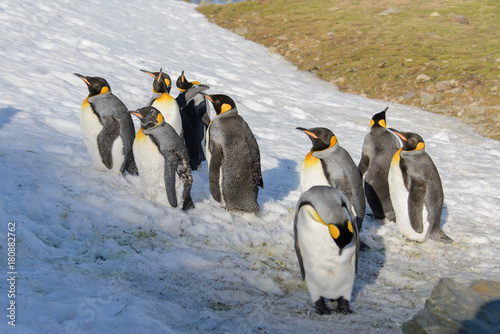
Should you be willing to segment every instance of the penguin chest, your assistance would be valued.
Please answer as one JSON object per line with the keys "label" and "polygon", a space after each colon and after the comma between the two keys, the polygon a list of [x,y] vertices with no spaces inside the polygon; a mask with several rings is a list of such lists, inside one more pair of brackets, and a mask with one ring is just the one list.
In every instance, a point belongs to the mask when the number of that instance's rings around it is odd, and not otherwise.
{"label": "penguin chest", "polygon": [[428,215],[427,209],[424,205],[421,215],[423,223],[423,230],[420,234],[414,230],[410,222],[412,218],[409,214],[409,207],[408,203],[410,194],[404,182],[404,177],[399,162],[399,158],[395,157],[399,154],[397,152],[393,160],[392,160],[388,176],[390,196],[396,218],[396,223],[399,231],[407,238],[411,240],[422,242],[426,240],[429,232],[429,227],[430,225],[427,219]]}
{"label": "penguin chest", "polygon": [[165,122],[171,125],[180,137],[183,138],[182,121],[179,108],[177,103],[175,99],[169,95],[164,93],[152,103],[152,106],[158,109],[162,114],[164,118]]}
{"label": "penguin chest", "polygon": [[339,254],[339,249],[330,234],[327,226],[323,225],[312,219],[310,211],[314,210],[311,206],[305,205],[299,211],[297,219],[297,237],[305,273],[305,281],[313,303],[322,296],[329,299],[336,299],[341,296],[350,301],[355,275],[355,239],[343,249],[341,254]]}
{"label": "penguin chest", "polygon": [[159,203],[168,205],[168,200],[166,196],[165,180],[164,176],[165,166],[165,158],[160,152],[158,148],[151,138],[143,133],[141,128],[137,134],[135,141],[134,139],[133,150],[135,160],[142,183],[143,190],[146,198]]}
{"label": "penguin chest", "polygon": [[330,185],[327,179],[320,159],[313,156],[311,152],[305,158],[301,168],[300,179],[300,188],[302,193],[314,186],[321,185],[330,186]]}
{"label": "penguin chest", "polygon": [[88,151],[95,166],[99,170],[103,171],[107,169],[103,163],[99,152],[97,140],[99,133],[102,131],[103,127],[99,120],[98,116],[94,113],[90,104],[85,100],[82,106],[80,117],[80,122],[82,133],[83,138]]}

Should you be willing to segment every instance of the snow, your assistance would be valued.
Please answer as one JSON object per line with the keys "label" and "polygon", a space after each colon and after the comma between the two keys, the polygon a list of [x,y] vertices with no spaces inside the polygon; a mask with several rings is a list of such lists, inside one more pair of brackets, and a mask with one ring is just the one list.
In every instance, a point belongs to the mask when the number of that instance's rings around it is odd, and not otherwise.
{"label": "snow", "polygon": [[[0,247],[0,298],[4,312],[0,333],[266,333],[289,332],[387,333],[400,331],[400,325],[419,311],[439,278],[450,277],[465,285],[477,279],[498,279],[500,244],[498,221],[500,214],[500,150],[497,142],[480,137],[474,129],[454,119],[410,107],[338,92],[335,87],[297,68],[263,47],[212,24],[195,10],[195,5],[182,1],[82,1],[54,0],[49,2],[4,0],[0,4],[0,55],[2,62],[0,69],[0,223],[4,231]],[[317,316],[300,274],[293,246],[293,214],[299,195],[299,169],[312,144],[296,127],[327,126],[335,133],[340,143],[357,163],[372,115],[388,107],[388,127],[420,133],[441,175],[445,194],[442,228],[455,242],[450,245],[429,241],[422,244],[404,240],[394,225],[365,217],[361,238],[373,249],[362,254],[351,303],[354,315]],[[184,69],[187,78],[211,85],[209,92],[231,95],[260,144],[265,188],[259,194],[260,215],[226,211],[209,196],[207,164],[194,173],[192,195],[196,208],[186,213],[150,202],[143,196],[139,176],[99,172],[93,167],[81,135],[79,120],[81,104],[89,92],[74,72],[107,78],[113,91],[131,110],[143,107],[151,97],[151,78],[138,70],[157,70],[161,67],[175,80]],[[8,298],[7,223],[16,222],[16,299]],[[15,328],[7,324],[8,305],[14,299],[16,307]]]}

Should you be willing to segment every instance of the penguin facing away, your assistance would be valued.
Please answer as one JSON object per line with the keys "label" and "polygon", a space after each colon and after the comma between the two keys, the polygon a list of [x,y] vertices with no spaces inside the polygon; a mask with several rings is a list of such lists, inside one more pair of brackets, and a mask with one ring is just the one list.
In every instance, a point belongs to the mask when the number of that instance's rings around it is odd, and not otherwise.
{"label": "penguin facing away", "polygon": [[74,75],[84,81],[87,86],[89,93],[82,105],[80,116],[80,122],[84,141],[94,164],[98,170],[105,171],[109,170],[122,173],[126,171],[132,174],[136,174],[136,170],[132,148],[135,135],[135,130],[133,122],[125,104],[114,95],[111,91],[111,87],[105,79],[98,77],[84,76],[75,72]]}
{"label": "penguin facing away", "polygon": [[153,106],[161,112],[165,121],[172,126],[179,136],[183,139],[182,121],[179,107],[175,99],[169,94],[171,87],[171,80],[169,75],[165,73],[164,74],[161,68],[159,72],[152,72],[144,70],[140,70],[155,78],[152,87],[153,92],[153,96],[148,103],[147,106]]}
{"label": "penguin facing away", "polygon": [[374,115],[372,118],[370,126],[370,132],[365,136],[362,149],[361,157],[358,168],[363,178],[365,194],[367,202],[374,217],[378,219],[386,219],[389,221],[395,221],[395,216],[389,192],[388,178],[389,170],[393,156],[400,147],[400,141],[391,131],[387,130],[386,123],[386,109]]}
{"label": "penguin facing away", "polygon": [[141,123],[141,128],[138,132],[133,147],[137,166],[145,194],[147,198],[161,204],[168,205],[175,208],[181,203],[183,211],[194,208],[190,193],[193,180],[187,152],[182,140],[171,126],[164,121],[162,113],[154,107],[148,106],[131,113],[139,118]]}
{"label": "penguin facing away", "polygon": [[[186,145],[194,169],[199,169],[202,161],[206,160],[204,151],[206,147],[206,132],[207,128],[210,123],[210,118],[207,112],[206,98],[202,92],[210,87],[206,85],[201,85],[198,81],[188,82],[183,71],[176,81],[176,85],[180,92],[176,99],[180,109],[183,123],[183,128]],[[206,87],[203,91],[201,87]]]}
{"label": "penguin facing away", "polygon": [[216,115],[207,129],[207,160],[209,168],[209,184],[212,197],[223,205],[227,210],[236,209],[246,211],[255,212],[259,210],[257,200],[259,187],[264,188],[261,170],[259,146],[249,126],[239,114],[234,101],[228,95],[205,95],[212,102]]}
{"label": "penguin facing away", "polygon": [[405,132],[389,129],[402,139],[402,148],[397,151],[392,159],[388,177],[390,194],[395,213],[398,230],[408,239],[420,242],[424,242],[429,237],[434,240],[449,243],[454,241],[442,231],[440,224],[443,207],[444,197],[442,185],[439,173],[431,158],[425,151],[425,143],[421,136],[415,133]]}
{"label": "penguin facing away", "polygon": [[354,216],[350,210],[351,206],[348,199],[340,189],[327,186],[314,186],[302,193],[297,203],[294,220],[294,232],[295,248],[302,277],[305,281],[312,301],[315,305],[316,310],[320,315],[331,314],[331,310],[326,306],[324,298],[337,301],[337,307],[336,312],[346,314],[352,312],[349,307],[355,276],[357,272],[357,267],[360,244],[358,226],[353,222]]}
{"label": "penguin facing away", "polygon": [[313,145],[310,151],[305,158],[301,168],[300,179],[300,188],[303,193],[314,185],[324,185],[338,188],[343,191],[351,204],[358,230],[361,230],[366,208],[366,204],[361,175],[356,165],[347,151],[339,145],[336,137],[331,130],[322,127],[307,129],[298,127],[297,129],[302,131],[308,135]]}

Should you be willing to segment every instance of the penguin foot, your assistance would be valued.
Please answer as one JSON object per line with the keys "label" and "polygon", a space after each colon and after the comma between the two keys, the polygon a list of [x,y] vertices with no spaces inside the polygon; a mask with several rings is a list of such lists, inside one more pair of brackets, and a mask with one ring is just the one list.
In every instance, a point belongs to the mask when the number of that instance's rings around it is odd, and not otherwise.
{"label": "penguin foot", "polygon": [[433,240],[445,243],[452,243],[453,241],[453,239],[446,235],[444,232],[440,231],[438,233],[432,234],[431,234],[430,238]]}
{"label": "penguin foot", "polygon": [[331,314],[331,309],[329,309],[326,305],[325,301],[324,301],[323,297],[321,297],[315,303],[315,307],[318,314],[322,315],[326,314],[329,315]]}
{"label": "penguin foot", "polygon": [[195,207],[193,202],[191,196],[188,196],[185,200],[183,204],[182,210],[185,211],[190,210],[188,209],[193,209]]}
{"label": "penguin foot", "polygon": [[335,310],[337,313],[341,313],[345,315],[352,313],[354,312],[349,308],[349,301],[343,298],[344,297],[339,297],[337,300],[337,309]]}

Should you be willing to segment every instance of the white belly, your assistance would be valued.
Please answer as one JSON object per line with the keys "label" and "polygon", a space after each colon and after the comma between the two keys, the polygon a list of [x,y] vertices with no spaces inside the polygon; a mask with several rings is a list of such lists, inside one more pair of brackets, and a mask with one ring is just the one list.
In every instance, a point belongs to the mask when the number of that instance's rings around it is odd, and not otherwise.
{"label": "white belly", "polygon": [[319,159],[313,158],[317,160],[311,161],[307,157],[301,167],[300,180],[300,189],[302,193],[310,189],[311,187],[321,185],[330,186],[330,185],[324,174],[321,162]]}
{"label": "white belly", "polygon": [[102,131],[103,127],[99,121],[98,117],[94,113],[91,108],[90,104],[84,102],[80,115],[80,122],[82,133],[83,138],[94,165],[99,170],[104,171],[108,170],[103,163],[101,157],[99,153],[97,142],[97,138],[98,134]]}
{"label": "white belly", "polygon": [[152,106],[158,109],[162,114],[164,118],[165,122],[172,126],[182,140],[183,136],[182,121],[179,108],[177,102],[169,95],[164,94],[153,102]]}
{"label": "white belly", "polygon": [[305,281],[313,303],[322,296],[328,299],[336,299],[342,297],[350,301],[355,275],[355,239],[343,249],[342,253],[339,257],[339,249],[330,234],[327,226],[314,221],[310,218],[312,207],[308,205],[303,205],[298,213],[297,232],[305,273]]}
{"label": "white belly", "polygon": [[402,173],[399,167],[399,163],[391,164],[388,178],[390,195],[396,218],[396,223],[399,231],[408,239],[420,242],[426,241],[429,231],[430,224],[427,220],[428,213],[424,206],[422,214],[423,220],[423,229],[422,233],[418,233],[412,228],[409,216],[408,203],[409,193],[405,186]]}

